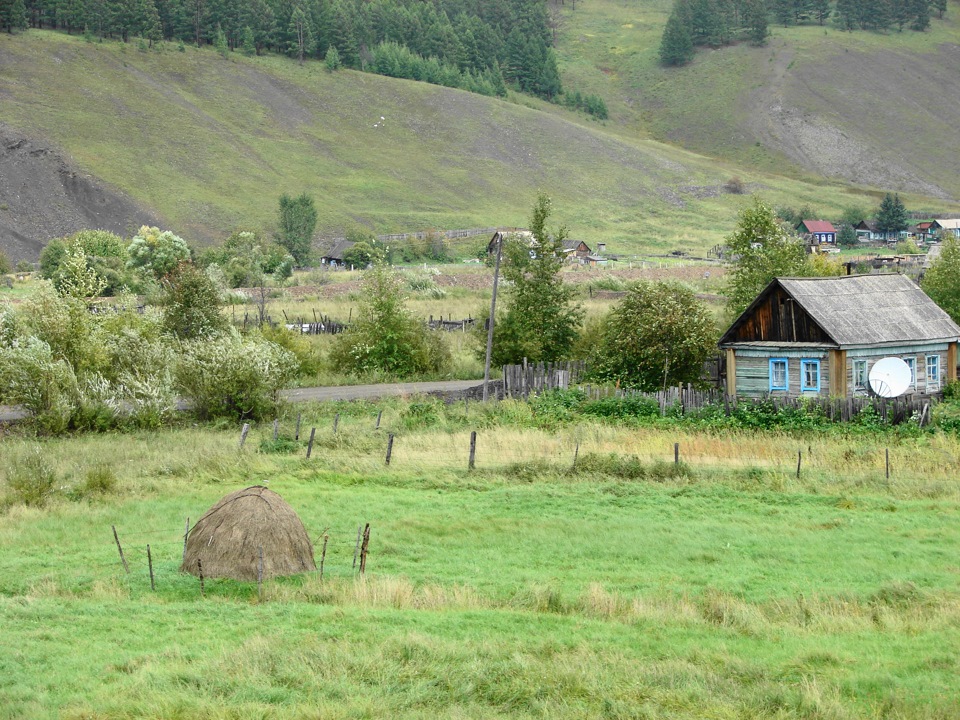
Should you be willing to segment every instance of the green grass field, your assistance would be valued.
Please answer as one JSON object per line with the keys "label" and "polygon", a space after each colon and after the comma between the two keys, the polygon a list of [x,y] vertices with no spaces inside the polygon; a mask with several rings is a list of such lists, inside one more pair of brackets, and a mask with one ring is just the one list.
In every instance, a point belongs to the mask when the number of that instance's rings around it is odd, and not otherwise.
{"label": "green grass field", "polygon": [[[89,435],[41,443],[61,489],[45,509],[9,503],[0,522],[0,611],[5,649],[0,655],[0,718],[158,718],[447,717],[576,718],[951,718],[958,714],[956,679],[960,633],[956,468],[960,447],[955,436],[716,434],[583,423],[551,430],[534,430],[526,404],[452,406],[433,416],[404,401],[301,406],[304,427],[318,427],[312,459],[306,461],[302,443],[284,453],[268,453],[271,423],[253,429],[242,451],[237,448],[238,428],[180,428],[151,433]],[[260,602],[256,585],[208,579],[203,598],[196,578],[178,573],[185,518],[194,522],[217,498],[242,486],[266,482],[297,509],[319,553],[323,532],[330,536],[323,574],[266,582]],[[570,472],[575,441],[581,458],[633,454],[652,469],[649,479],[631,481],[594,471]],[[351,569],[358,523],[372,527],[366,578]],[[94,465],[114,473],[117,488],[103,496],[82,490],[86,473]],[[0,440],[8,464],[32,449],[32,441],[11,436]],[[468,434],[479,427],[477,470],[466,470]],[[123,574],[110,527],[116,526],[132,571]],[[387,430],[397,433],[391,466],[382,464]],[[145,545],[151,545],[158,589],[150,591]],[[673,442],[681,443],[681,472],[671,471]],[[794,476],[798,445],[807,459],[800,480]],[[884,477],[883,451],[891,448],[891,479]],[[374,416],[383,408],[383,432],[373,432]],[[292,434],[293,414],[283,417],[280,431]],[[333,413],[342,414],[337,436],[331,426]]]}

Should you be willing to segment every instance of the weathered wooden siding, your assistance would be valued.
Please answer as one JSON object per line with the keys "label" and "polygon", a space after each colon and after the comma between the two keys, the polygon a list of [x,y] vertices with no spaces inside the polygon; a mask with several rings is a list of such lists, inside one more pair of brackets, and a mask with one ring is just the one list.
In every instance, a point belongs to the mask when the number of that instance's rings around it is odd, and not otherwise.
{"label": "weathered wooden siding", "polygon": [[[912,357],[915,364],[915,382],[905,394],[919,394],[938,393],[950,378],[951,351],[947,344],[933,344],[925,346],[839,351],[796,350],[777,349],[761,350],[753,348],[748,350],[728,348],[727,352],[734,357],[735,387],[737,396],[750,397],[770,396],[789,397],[818,394],[822,396],[845,397],[869,395],[868,388],[854,388],[854,364],[858,361],[867,361],[867,375],[875,363],[884,357],[898,357],[906,361]],[[800,390],[800,362],[805,359],[820,360],[820,393]],[[770,358],[785,358],[788,362],[788,390],[770,391]],[[927,358],[934,355],[939,356],[940,376],[938,389],[927,390]],[[841,376],[835,373],[842,367]],[[728,390],[734,385],[728,381]],[[728,358],[728,373],[731,364]],[[836,382],[830,382],[835,375]]]}
{"label": "weathered wooden siding", "polygon": [[729,342],[769,341],[774,342],[806,342],[829,343],[832,341],[810,315],[797,305],[781,287],[776,287],[739,325],[731,329],[732,335],[724,339]]}
{"label": "weathered wooden siding", "polygon": [[[829,395],[830,370],[826,352],[815,352],[810,353],[786,352],[763,355],[755,351],[746,354],[736,351],[736,395],[746,397],[758,397],[767,395],[777,397],[796,397],[802,395]],[[808,391],[801,392],[801,360],[820,360],[820,393]],[[787,362],[787,390],[770,391],[770,358],[785,358]]]}

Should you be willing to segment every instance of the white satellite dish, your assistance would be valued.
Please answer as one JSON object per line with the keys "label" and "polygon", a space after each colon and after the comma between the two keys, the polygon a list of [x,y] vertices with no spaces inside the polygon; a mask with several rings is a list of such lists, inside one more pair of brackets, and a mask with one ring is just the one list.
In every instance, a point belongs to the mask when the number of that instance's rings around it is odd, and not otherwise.
{"label": "white satellite dish", "polygon": [[886,398],[892,398],[900,396],[911,386],[911,370],[905,361],[896,357],[886,357],[875,363],[869,373],[869,383],[871,388],[876,395]]}

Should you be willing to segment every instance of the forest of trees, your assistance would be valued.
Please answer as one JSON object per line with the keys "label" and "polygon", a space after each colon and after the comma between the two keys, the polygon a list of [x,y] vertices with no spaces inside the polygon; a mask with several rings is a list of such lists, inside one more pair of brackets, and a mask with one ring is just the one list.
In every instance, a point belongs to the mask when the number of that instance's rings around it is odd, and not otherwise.
{"label": "forest of trees", "polygon": [[250,54],[279,53],[301,60],[312,58],[326,62],[331,69],[341,66],[454,87],[490,95],[505,95],[508,83],[520,91],[583,110],[602,119],[608,114],[601,98],[563,91],[553,46],[555,26],[544,0],[9,0],[0,0],[0,27],[9,31],[26,27],[58,29],[126,41],[138,37],[146,46],[162,40],[214,45],[223,52],[240,51]]}
{"label": "forest of trees", "polygon": [[837,0],[832,4],[830,0],[674,0],[672,11],[664,30],[659,51],[661,62],[666,65],[680,65],[692,60],[696,46],[718,47],[740,40],[747,40],[759,45],[764,43],[769,33],[768,23],[773,22],[785,26],[811,24],[823,25],[829,21],[844,30],[901,31],[906,27],[918,31],[928,29],[933,11],[942,19],[948,0]]}

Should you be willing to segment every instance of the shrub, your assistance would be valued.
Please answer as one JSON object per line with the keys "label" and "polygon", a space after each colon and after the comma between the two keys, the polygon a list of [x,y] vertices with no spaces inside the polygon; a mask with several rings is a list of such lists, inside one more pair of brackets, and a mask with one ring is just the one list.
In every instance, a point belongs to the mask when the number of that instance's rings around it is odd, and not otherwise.
{"label": "shrub", "polygon": [[582,414],[600,417],[623,419],[627,418],[656,417],[660,415],[659,403],[654,399],[638,395],[630,395],[622,397],[609,397],[585,403],[581,410]]}
{"label": "shrub", "polygon": [[569,422],[575,419],[579,408],[585,397],[580,390],[554,390],[540,394],[530,399],[531,410],[538,425],[545,426]]}
{"label": "shrub", "polygon": [[279,405],[279,392],[297,373],[297,361],[293,354],[274,343],[254,337],[243,339],[235,332],[213,340],[206,339],[183,342],[180,346],[180,355],[175,374],[175,386],[191,405],[194,412],[203,420],[214,417],[249,418],[257,419],[274,415]]}
{"label": "shrub", "polygon": [[266,340],[274,343],[292,353],[298,362],[300,374],[304,376],[314,376],[321,372],[323,365],[323,359],[319,345],[308,336],[303,335],[298,331],[292,331],[281,325],[273,326],[265,323],[260,330],[262,337]]}
{"label": "shrub", "polygon": [[610,476],[626,480],[647,480],[659,482],[671,480],[692,478],[692,471],[686,463],[679,463],[667,462],[658,460],[649,465],[645,465],[635,456],[627,455],[587,453],[579,457],[573,473],[578,474],[593,474]]}
{"label": "shrub", "polygon": [[93,467],[87,470],[84,480],[75,493],[81,497],[102,496],[115,492],[117,484],[117,478],[113,470],[110,466],[101,464]]}
{"label": "shrub", "polygon": [[451,363],[450,352],[440,335],[429,331],[424,324],[411,316],[404,306],[404,299],[398,276],[386,267],[376,266],[365,275],[358,319],[346,332],[336,337],[329,358],[332,368],[357,374],[383,372],[399,377],[407,377],[418,373],[439,372],[448,369]]}
{"label": "shrub", "polygon": [[164,279],[165,299],[163,314],[164,329],[180,339],[191,339],[219,334],[226,326],[226,320],[222,315],[219,289],[207,274],[191,263],[182,262]]}
{"label": "shrub", "polygon": [[5,345],[0,341],[0,403],[21,406],[31,414],[31,420],[41,432],[53,434],[61,433],[69,427],[71,418],[75,410],[78,397],[77,379],[71,366],[63,360],[54,358],[49,344],[33,336]]}
{"label": "shrub", "polygon": [[56,490],[57,478],[56,472],[45,457],[41,448],[35,446],[14,459],[7,470],[7,483],[12,501],[35,507],[42,507]]}
{"label": "shrub", "polygon": [[411,429],[434,427],[441,424],[444,415],[442,402],[428,399],[420,401],[412,401],[404,408],[401,414],[401,418],[404,428]]}

